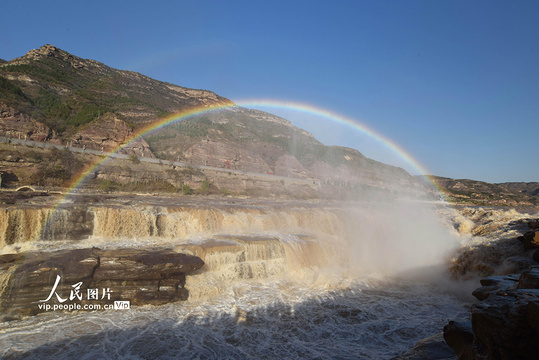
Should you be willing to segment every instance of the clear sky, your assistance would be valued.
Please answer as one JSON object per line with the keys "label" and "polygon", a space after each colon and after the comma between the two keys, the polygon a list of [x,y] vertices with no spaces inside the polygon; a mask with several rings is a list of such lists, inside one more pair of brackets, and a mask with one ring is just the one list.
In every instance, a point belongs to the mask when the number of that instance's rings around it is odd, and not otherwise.
{"label": "clear sky", "polygon": [[[208,1],[99,1],[39,1],[1,0],[0,5],[0,58],[9,60],[48,43],[81,57],[94,59],[116,68],[136,71],[157,79],[183,86],[211,90],[234,101],[249,99],[271,99],[309,104],[359,121],[402,147],[432,174],[456,178],[467,178],[492,182],[519,181],[539,181],[539,1],[359,1],[292,1]],[[322,142],[355,147],[369,157],[404,167],[414,174],[417,170],[386,149],[379,149],[373,141],[350,128],[298,112],[260,108],[284,116],[311,132]]]}

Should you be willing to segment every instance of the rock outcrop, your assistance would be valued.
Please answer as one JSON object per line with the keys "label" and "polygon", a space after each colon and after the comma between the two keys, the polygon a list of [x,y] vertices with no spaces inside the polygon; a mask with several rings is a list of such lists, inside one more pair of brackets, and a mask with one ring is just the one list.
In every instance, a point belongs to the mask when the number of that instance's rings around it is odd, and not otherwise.
{"label": "rock outcrop", "polygon": [[134,130],[124,121],[112,116],[105,116],[95,121],[94,121],[76,133],[71,143],[73,146],[84,147],[89,149],[102,150],[105,152],[115,152],[124,144],[121,151],[127,154],[134,154],[138,156],[150,158],[155,158],[147,142],[142,137],[135,141],[128,143],[134,137]]}
{"label": "rock outcrop", "polygon": [[444,337],[446,341],[455,351],[461,360],[484,359],[536,359],[539,351],[539,266],[535,266],[518,276],[513,276],[490,277],[481,281],[482,287],[473,293],[481,302],[473,305],[471,321],[462,323],[452,322],[444,328]]}
{"label": "rock outcrop", "polygon": [[[463,254],[469,254],[469,260],[461,256],[459,261],[475,262],[486,257],[488,262],[482,264],[484,269],[491,268],[487,273],[499,275],[483,278],[480,282],[482,286],[471,293],[481,302],[472,305],[470,321],[452,321],[444,327],[444,339],[461,360],[498,359],[536,359],[539,352],[539,263],[539,250],[534,252],[529,250],[536,248],[535,237],[539,221],[524,214],[519,214],[513,210],[502,214],[498,222],[490,214],[480,211],[471,213],[473,219],[476,223],[472,231],[474,235],[476,229],[481,235],[495,238],[485,246],[467,249]],[[509,269],[519,273],[506,274]],[[490,257],[498,257],[495,263]],[[461,278],[465,278],[465,273],[461,271]],[[523,236],[514,236],[525,232]]]}
{"label": "rock outcrop", "polygon": [[44,141],[57,140],[57,134],[45,125],[32,119],[27,115],[1,102],[0,103],[0,136],[11,138],[19,138],[34,141]]}
{"label": "rock outcrop", "polygon": [[94,310],[98,305],[102,309],[116,301],[129,301],[131,305],[162,304],[188,299],[188,291],[185,287],[185,275],[200,268],[205,264],[200,258],[167,250],[119,249],[113,250],[91,249],[63,250],[51,253],[29,253],[0,255],[0,285],[0,311],[7,319],[30,315],[51,310],[54,305],[70,306],[74,309],[90,305]]}
{"label": "rock outcrop", "polygon": [[444,341],[443,334],[440,333],[421,340],[411,349],[405,353],[391,359],[392,360],[426,360],[424,359],[433,360],[456,360],[457,358],[454,352]]}
{"label": "rock outcrop", "polygon": [[539,231],[530,231],[525,233],[524,235],[519,237],[518,240],[521,241],[526,249],[539,249]]}

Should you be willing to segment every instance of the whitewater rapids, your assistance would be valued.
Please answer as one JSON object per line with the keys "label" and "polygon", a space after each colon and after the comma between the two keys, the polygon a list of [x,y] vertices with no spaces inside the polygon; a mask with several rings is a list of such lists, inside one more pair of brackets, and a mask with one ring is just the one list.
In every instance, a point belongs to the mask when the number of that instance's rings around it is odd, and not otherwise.
{"label": "whitewater rapids", "polygon": [[[446,281],[448,274],[444,267],[453,251],[460,245],[457,232],[449,229],[439,221],[434,208],[397,202],[383,205],[302,204],[267,206],[263,204],[236,204],[232,207],[214,206],[194,206],[172,207],[151,205],[122,207],[96,205],[92,209],[92,235],[84,239],[40,239],[32,234],[33,241],[19,241],[24,238],[13,233],[14,242],[5,237],[4,252],[29,251],[48,251],[95,246],[103,248],[142,247],[164,247],[199,256],[206,262],[205,267],[185,279],[190,294],[188,301],[159,306],[145,306],[122,310],[66,312],[49,312],[21,320],[0,323],[0,354],[4,358],[40,359],[53,358],[112,359],[243,358],[358,359],[389,359],[409,349],[422,338],[438,333],[449,320],[464,318],[468,313],[469,298],[463,298]],[[16,221],[38,222],[34,217],[19,214]],[[9,225],[4,225],[4,234],[15,231]],[[60,224],[52,233],[62,233]],[[41,234],[52,234],[48,223],[49,229]]]}

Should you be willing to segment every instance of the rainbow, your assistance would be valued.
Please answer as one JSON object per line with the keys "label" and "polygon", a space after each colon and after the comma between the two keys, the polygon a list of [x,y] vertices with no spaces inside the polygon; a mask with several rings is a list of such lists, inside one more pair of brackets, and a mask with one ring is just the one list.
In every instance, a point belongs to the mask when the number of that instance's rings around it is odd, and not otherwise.
{"label": "rainbow", "polygon": [[[330,110],[320,108],[309,104],[294,102],[265,99],[257,99],[253,100],[243,100],[235,102],[224,103],[208,106],[208,105],[191,108],[172,114],[152,123],[140,128],[129,138],[127,142],[112,150],[112,153],[118,152],[122,147],[151,133],[175,123],[187,120],[202,114],[237,108],[264,107],[292,110],[302,113],[314,115],[325,118],[331,121],[341,124],[366,135],[392,151],[405,161],[427,180],[440,194],[444,193],[440,186],[430,178],[425,175],[430,172],[404,149],[399,145],[390,139],[380,134],[366,125],[354,119],[348,118]],[[68,185],[68,194],[82,184],[87,177],[91,173],[108,160],[108,156],[95,162],[88,167]]]}
{"label": "rainbow", "polygon": [[[196,116],[228,109],[241,108],[256,108],[265,107],[296,111],[302,113],[314,115],[342,124],[368,136],[389,149],[413,167],[418,173],[422,174],[429,184],[445,199],[443,189],[432,179],[425,175],[430,173],[424,167],[399,145],[388,138],[378,133],[364,124],[331,111],[308,104],[293,102],[264,99],[262,100],[246,100],[219,104],[208,106],[208,105],[196,107],[184,110],[165,117],[155,122],[140,128],[124,143],[110,151],[115,154],[123,147],[151,133],[175,123],[187,120]],[[53,210],[59,206],[87,179],[90,174],[107,161],[111,157],[105,157],[99,159],[87,167],[69,184],[66,192],[53,207]]]}

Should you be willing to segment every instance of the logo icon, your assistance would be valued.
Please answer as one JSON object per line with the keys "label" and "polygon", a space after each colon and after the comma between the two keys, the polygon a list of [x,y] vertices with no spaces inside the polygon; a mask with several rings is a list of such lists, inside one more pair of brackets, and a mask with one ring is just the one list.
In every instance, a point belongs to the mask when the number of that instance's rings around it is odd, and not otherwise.
{"label": "logo icon", "polygon": [[130,301],[114,301],[114,309],[117,310],[125,310],[130,309]]}

